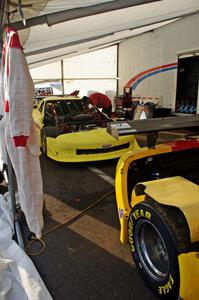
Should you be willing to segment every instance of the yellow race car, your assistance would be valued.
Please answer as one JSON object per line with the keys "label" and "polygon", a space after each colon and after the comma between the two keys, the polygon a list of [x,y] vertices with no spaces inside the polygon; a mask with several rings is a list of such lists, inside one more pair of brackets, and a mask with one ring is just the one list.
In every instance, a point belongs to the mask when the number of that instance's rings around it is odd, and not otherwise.
{"label": "yellow race car", "polygon": [[81,99],[77,96],[67,96],[63,97],[51,96],[41,100],[37,107],[33,111],[33,116],[36,126],[42,152],[53,160],[63,162],[82,162],[104,160],[118,158],[123,154],[130,150],[139,148],[134,136],[124,136],[116,140],[106,132],[106,125],[107,121],[101,116],[99,112],[85,112],[85,110]]}
{"label": "yellow race car", "polygon": [[[199,273],[199,204],[198,200],[199,192],[198,178],[199,170],[199,143],[198,134],[199,115],[194,116],[176,117],[144,120],[128,121],[124,130],[121,122],[107,125],[107,129],[113,136],[117,136],[140,133],[145,133],[148,146],[124,155],[119,159],[116,170],[115,181],[116,200],[121,229],[120,234],[121,243],[129,243],[131,253],[136,267],[149,287],[160,299],[169,300],[199,300],[199,287],[198,283]],[[162,144],[156,145],[156,139],[159,131],[177,130],[183,128],[192,128],[192,134],[183,136],[185,138]]]}

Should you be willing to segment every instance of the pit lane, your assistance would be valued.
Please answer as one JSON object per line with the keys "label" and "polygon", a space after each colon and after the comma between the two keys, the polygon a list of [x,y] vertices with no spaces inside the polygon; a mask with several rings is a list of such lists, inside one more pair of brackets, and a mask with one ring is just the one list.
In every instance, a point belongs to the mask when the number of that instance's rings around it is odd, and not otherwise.
{"label": "pit lane", "polygon": [[[119,224],[114,191],[114,179],[117,160],[111,160],[89,163],[58,163],[41,155],[41,165],[43,177],[44,191],[44,213],[45,225],[44,232],[51,231],[42,237],[46,244],[46,250],[40,255],[31,257],[46,285],[55,300],[76,299],[111,299],[154,300],[158,299],[148,288],[140,276],[133,262],[128,245],[121,245],[119,238]],[[83,214],[66,224],[60,227],[59,226],[72,218],[93,204],[109,192],[110,194],[96,205],[92,207]],[[162,142],[166,140],[173,140],[173,135],[164,135],[159,138],[158,142]],[[140,145],[145,145],[145,137],[140,136],[138,140]],[[52,230],[58,226],[58,229]]]}
{"label": "pit lane", "polygon": [[[115,196],[114,192],[95,206],[90,209],[84,214],[70,223],[62,226],[58,229],[47,234],[43,238],[46,244],[46,250],[40,255],[31,257],[47,287],[52,295],[53,299],[59,300],[72,299],[112,299],[153,300],[157,299],[151,292],[142,280],[132,260],[128,245],[121,245],[119,239],[119,223],[116,206]],[[57,163],[41,155],[41,166],[43,175],[45,208],[44,211],[45,225],[44,232],[45,232],[66,221],[86,208],[108,192],[114,191],[114,179],[117,160],[113,160],[91,163],[73,164]]]}

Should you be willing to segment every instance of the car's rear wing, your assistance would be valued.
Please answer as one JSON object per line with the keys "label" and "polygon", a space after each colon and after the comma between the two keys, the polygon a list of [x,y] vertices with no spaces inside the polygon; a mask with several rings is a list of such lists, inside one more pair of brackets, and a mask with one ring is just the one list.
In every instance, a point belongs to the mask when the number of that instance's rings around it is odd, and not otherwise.
{"label": "car's rear wing", "polygon": [[117,122],[109,122],[107,125],[107,132],[117,139],[121,136],[125,135],[146,134],[148,138],[148,147],[154,147],[157,139],[158,132],[163,131],[169,131],[183,129],[189,129],[194,128],[198,129],[196,134],[199,134],[199,115],[189,115],[185,116],[176,116],[160,118],[149,119],[139,120],[129,120]]}

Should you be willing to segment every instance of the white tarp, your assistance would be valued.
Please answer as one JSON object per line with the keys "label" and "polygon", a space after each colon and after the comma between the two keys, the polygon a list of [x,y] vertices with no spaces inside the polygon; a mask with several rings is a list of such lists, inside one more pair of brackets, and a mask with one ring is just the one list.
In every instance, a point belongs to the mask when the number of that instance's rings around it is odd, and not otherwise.
{"label": "white tarp", "polygon": [[4,196],[0,194],[0,263],[0,300],[52,300],[52,298],[44,284],[41,278],[31,260],[15,241],[12,238],[14,232],[13,229],[13,219],[14,219],[11,207],[11,201],[8,192]]}
{"label": "white tarp", "polygon": [[[115,95],[117,87],[117,46],[112,46],[107,48],[98,50],[88,54],[84,54],[63,60],[64,94],[69,94],[75,90],[80,90],[79,96],[82,97],[87,94],[90,89],[101,92],[108,95],[112,100]],[[61,65],[62,67],[61,60],[58,64],[58,62],[43,66],[31,69],[30,72],[32,77],[35,82],[35,86],[41,88],[48,87],[52,87],[54,94],[62,94],[61,85]],[[60,90],[61,91],[57,90],[57,86],[55,86],[55,82],[60,83]],[[45,81],[47,82],[49,81],[48,85],[45,85]],[[112,91],[111,96],[108,91]],[[38,81],[40,84],[38,85]]]}
{"label": "white tarp", "polygon": [[[89,15],[92,11],[95,4],[110,3],[113,7],[117,1],[78,0],[74,1],[67,0],[63,1],[59,0],[46,1],[32,0],[23,0],[24,7],[22,7],[24,14],[27,19],[33,16],[49,14],[57,12],[64,11],[63,15],[67,17],[67,10],[74,9],[78,9],[79,17],[81,14],[81,8],[88,11],[88,16],[80,17],[61,22],[50,26],[42,23],[20,31],[20,35],[23,42],[24,49],[30,68],[59,60],[60,58],[69,57],[92,51],[94,47],[104,47],[109,44],[118,42],[123,39],[139,34],[165,24],[160,22],[168,21],[190,14],[198,13],[199,7],[199,0],[165,0],[139,5],[111,11],[105,13],[102,12],[95,15]],[[15,12],[12,22],[20,19],[18,14]],[[18,0],[13,0],[12,3],[18,3]],[[135,2],[132,0],[132,5]],[[33,4],[30,6],[27,4]]]}

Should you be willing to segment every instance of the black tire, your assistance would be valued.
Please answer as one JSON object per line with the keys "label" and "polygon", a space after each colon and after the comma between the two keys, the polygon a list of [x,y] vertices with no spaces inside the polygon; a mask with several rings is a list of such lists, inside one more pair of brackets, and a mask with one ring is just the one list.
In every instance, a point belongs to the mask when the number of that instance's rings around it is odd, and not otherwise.
{"label": "black tire", "polygon": [[44,127],[41,131],[41,149],[43,154],[46,155],[47,155],[47,137],[51,137],[56,138],[59,134],[60,136],[60,131],[59,127],[55,126],[46,126],[48,127]]}
{"label": "black tire", "polygon": [[161,299],[175,300],[178,299],[180,280],[178,260],[178,250],[172,233],[170,228],[164,220],[163,216],[154,208],[150,201],[145,201],[134,206],[129,216],[128,227],[129,240],[130,248],[136,267],[151,290]]}
{"label": "black tire", "polygon": [[41,134],[41,149],[42,153],[46,156],[47,154],[47,141],[46,136],[45,129],[42,129]]}
{"label": "black tire", "polygon": [[144,107],[147,119],[153,118],[155,113],[156,107],[156,105],[152,102],[148,102],[144,104]]}

